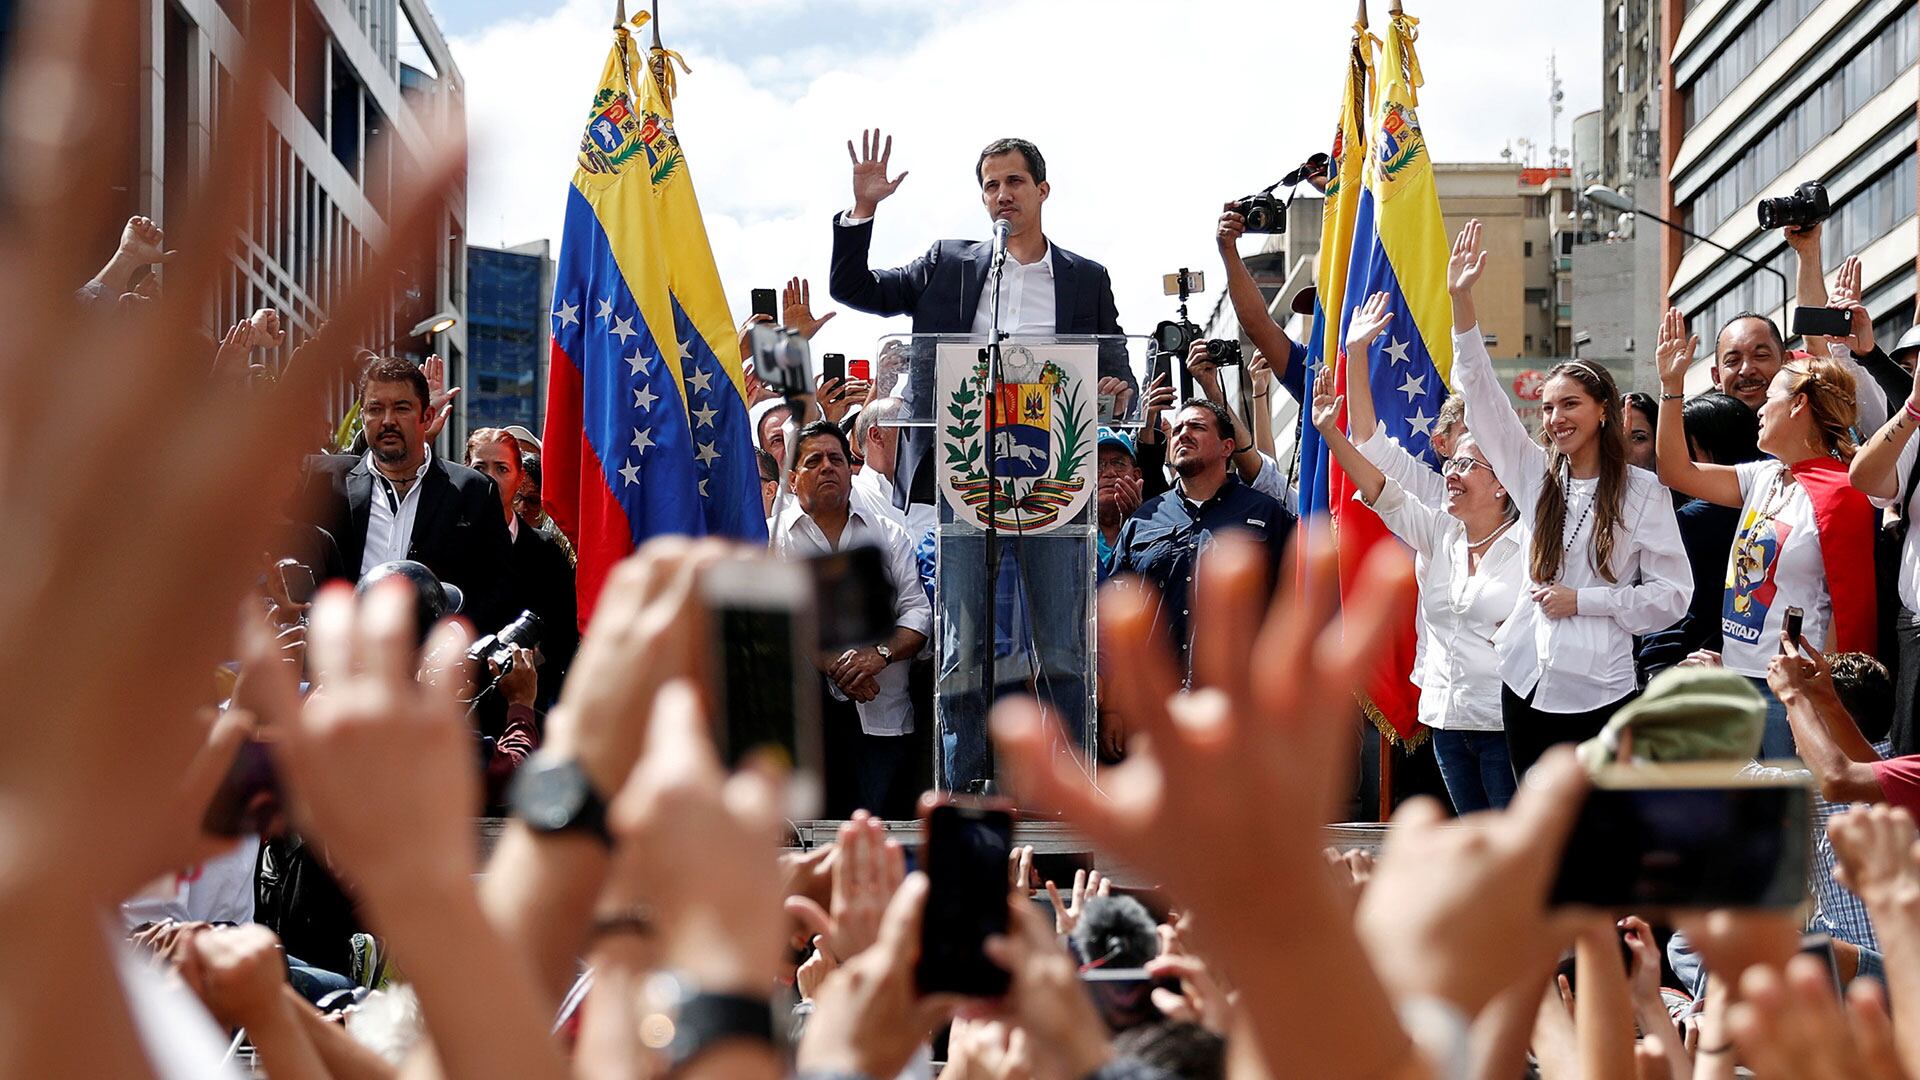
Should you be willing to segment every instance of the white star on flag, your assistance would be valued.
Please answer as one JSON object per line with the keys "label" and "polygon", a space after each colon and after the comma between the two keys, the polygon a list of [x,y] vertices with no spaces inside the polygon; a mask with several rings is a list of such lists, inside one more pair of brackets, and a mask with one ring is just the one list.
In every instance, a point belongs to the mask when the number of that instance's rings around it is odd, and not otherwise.
{"label": "white star on flag", "polygon": [[703,477],[698,483],[698,493],[703,498],[709,497],[707,486],[709,481]]}
{"label": "white star on flag", "polygon": [[599,307],[595,315],[596,318],[604,320],[612,317],[612,306],[610,300],[606,298],[600,298],[598,301]]}
{"label": "white star on flag", "polygon": [[654,394],[646,384],[634,390],[634,408],[641,410],[649,410],[654,402],[658,399],[658,395]]}
{"label": "white star on flag", "polygon": [[713,426],[718,411],[709,406],[703,405],[698,409],[694,410],[693,415],[699,426]]}
{"label": "white star on flag", "polygon": [[632,485],[637,484],[637,476],[640,466],[629,461],[626,466],[618,471],[627,485]]}
{"label": "white star on flag", "polygon": [[635,353],[625,358],[630,367],[630,374],[637,376],[645,365],[646,359],[637,349]]}
{"label": "white star on flag", "polygon": [[648,429],[635,428],[631,443],[636,450],[643,453],[651,446],[652,440]]}
{"label": "white star on flag", "polygon": [[560,320],[562,328],[579,323],[578,314],[579,309],[578,305],[563,301],[559,308],[551,314]]}
{"label": "white star on flag", "polygon": [[714,443],[703,442],[698,444],[698,450],[696,456],[702,464],[709,464],[720,456]]}
{"label": "white star on flag", "polygon": [[1397,364],[1409,362],[1408,351],[1411,342],[1396,340],[1391,341],[1388,345],[1384,347],[1383,351],[1390,359],[1392,363]]}
{"label": "white star on flag", "polygon": [[1425,416],[1423,410],[1418,409],[1408,417],[1407,422],[1412,433],[1429,436],[1431,435],[1431,427],[1435,418]]}
{"label": "white star on flag", "polygon": [[1410,401],[1424,394],[1424,376],[1416,376],[1409,374],[1406,380],[1398,389],[1407,394]]}
{"label": "white star on flag", "polygon": [[701,393],[711,393],[710,385],[713,374],[712,369],[696,368],[695,372],[687,378],[687,382],[697,391]]}
{"label": "white star on flag", "polygon": [[631,319],[621,317],[615,321],[610,333],[619,337],[624,345],[627,339],[638,334],[633,327]]}

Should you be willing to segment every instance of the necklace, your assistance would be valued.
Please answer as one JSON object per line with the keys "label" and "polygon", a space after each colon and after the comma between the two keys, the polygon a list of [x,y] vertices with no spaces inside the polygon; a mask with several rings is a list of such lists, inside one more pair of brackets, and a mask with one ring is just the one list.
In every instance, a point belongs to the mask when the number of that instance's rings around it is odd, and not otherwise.
{"label": "necklace", "polygon": [[[1583,509],[1580,517],[1571,530],[1563,533],[1563,560],[1584,527],[1598,499],[1597,487]],[[1563,488],[1563,502],[1570,507],[1572,501],[1571,480],[1571,468],[1569,463],[1562,474]]]}
{"label": "necklace", "polygon": [[1516,518],[1509,517],[1504,520],[1483,539],[1477,541],[1465,536],[1469,550],[1485,546],[1502,534],[1512,525]]}

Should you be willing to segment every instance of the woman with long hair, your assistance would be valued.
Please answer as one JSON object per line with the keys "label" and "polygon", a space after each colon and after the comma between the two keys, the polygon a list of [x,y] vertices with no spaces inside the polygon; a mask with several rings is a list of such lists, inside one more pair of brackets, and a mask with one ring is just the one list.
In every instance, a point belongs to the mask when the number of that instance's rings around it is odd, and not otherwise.
{"label": "woman with long hair", "polygon": [[1736,466],[1694,461],[1680,429],[1684,379],[1698,345],[1678,309],[1666,312],[1655,347],[1663,389],[1658,462],[1660,479],[1683,494],[1741,510],[1727,565],[1721,612],[1721,663],[1729,670],[1748,677],[1769,704],[1761,754],[1770,758],[1793,756],[1793,739],[1784,708],[1764,678],[1790,610],[1801,612],[1800,636],[1820,652],[1874,651],[1877,637],[1874,561],[1875,514],[1865,495],[1852,487],[1847,471],[1856,449],[1850,433],[1856,419],[1856,380],[1848,370],[1829,358],[1790,360],[1774,377],[1758,413],[1758,448],[1768,457]]}
{"label": "woman with long hair", "polygon": [[[1368,346],[1392,320],[1385,294],[1375,294],[1351,321],[1346,343],[1347,367],[1346,394],[1338,397],[1332,378],[1316,379],[1311,418],[1362,499],[1415,554],[1419,597],[1418,645],[1412,678],[1421,688],[1419,720],[1431,730],[1437,762],[1457,814],[1505,807],[1514,795],[1515,779],[1503,735],[1498,660],[1492,637],[1513,609],[1525,583],[1526,553],[1517,529],[1518,511],[1468,430],[1454,433],[1447,462],[1439,474],[1389,438],[1376,418],[1367,363]],[[1338,420],[1344,402],[1348,429],[1364,437],[1356,447]]]}
{"label": "woman with long hair", "polygon": [[1448,272],[1454,319],[1454,382],[1467,404],[1467,427],[1519,509],[1527,550],[1527,583],[1495,639],[1501,664],[1503,721],[1514,770],[1520,777],[1550,745],[1592,737],[1637,690],[1633,636],[1670,626],[1685,614],[1694,587],[1668,491],[1649,472],[1629,466],[1621,399],[1610,374],[1598,365],[1578,359],[1554,365],[1543,384],[1541,439],[1530,438],[1495,374],[1478,323],[1471,290],[1488,258],[1480,246],[1480,222],[1469,221],[1454,244]]}

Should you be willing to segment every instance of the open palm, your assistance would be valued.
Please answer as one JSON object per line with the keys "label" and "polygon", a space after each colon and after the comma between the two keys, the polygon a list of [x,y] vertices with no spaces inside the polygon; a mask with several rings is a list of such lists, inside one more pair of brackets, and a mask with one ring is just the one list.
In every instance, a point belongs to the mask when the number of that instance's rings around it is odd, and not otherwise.
{"label": "open palm", "polygon": [[853,164],[852,177],[856,212],[861,216],[868,216],[877,204],[893,194],[908,174],[904,171],[889,181],[888,174],[892,140],[890,136],[883,137],[879,129],[863,131],[861,148],[856,155],[852,142],[848,142],[848,152]]}

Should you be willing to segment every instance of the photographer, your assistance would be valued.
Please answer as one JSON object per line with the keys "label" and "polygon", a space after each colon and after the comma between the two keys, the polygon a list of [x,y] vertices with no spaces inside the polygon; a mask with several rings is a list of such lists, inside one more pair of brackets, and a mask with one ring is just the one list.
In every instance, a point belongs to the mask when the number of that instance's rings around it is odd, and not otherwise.
{"label": "photographer", "polygon": [[911,543],[905,531],[852,492],[847,436],[832,422],[815,421],[800,430],[789,482],[795,497],[781,508],[772,531],[772,550],[783,558],[797,558],[862,545],[879,546],[885,555],[895,602],[896,625],[888,642],[815,658],[829,685],[823,686],[823,727],[826,738],[826,815],[846,819],[858,808],[889,817],[908,816],[915,794],[904,790],[913,721],[906,662],[919,652],[931,631],[931,613],[916,570]]}
{"label": "photographer", "polygon": [[[1290,512],[1297,509],[1297,499],[1273,457],[1260,449],[1244,421],[1228,404],[1220,372],[1220,363],[1212,358],[1209,341],[1195,341],[1189,352],[1187,368],[1207,400],[1220,405],[1231,422],[1231,434],[1234,446],[1231,462],[1241,481],[1288,507]],[[1296,384],[1288,392],[1298,394],[1301,386],[1297,377]]]}
{"label": "photographer", "polygon": [[1265,357],[1274,379],[1299,403],[1304,391],[1306,346],[1294,342],[1272,315],[1265,297],[1238,252],[1237,242],[1246,232],[1246,219],[1231,202],[1226,205],[1218,224],[1216,237],[1226,273],[1228,298],[1232,305],[1236,319],[1256,350]]}

